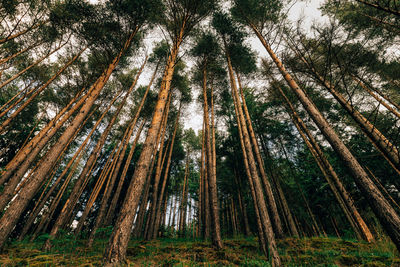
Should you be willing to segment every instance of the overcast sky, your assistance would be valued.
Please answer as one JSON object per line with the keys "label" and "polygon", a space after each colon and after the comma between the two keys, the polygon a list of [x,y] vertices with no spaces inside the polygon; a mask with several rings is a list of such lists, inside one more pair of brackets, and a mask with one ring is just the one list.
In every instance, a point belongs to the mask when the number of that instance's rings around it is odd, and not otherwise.
{"label": "overcast sky", "polygon": [[[289,19],[294,22],[298,20],[301,16],[304,18],[304,27],[309,27],[313,21],[323,21],[322,15],[318,8],[324,0],[310,0],[308,1],[300,1],[294,5],[291,9],[289,13]],[[202,129],[202,125],[203,119],[200,110],[199,104],[193,101],[186,111],[184,118],[184,124],[186,129],[193,128],[196,132]],[[259,57],[269,57],[265,49],[260,42],[256,37],[250,39],[249,41],[253,50],[257,53]]]}
{"label": "overcast sky", "polygon": [[[297,21],[301,16],[304,20],[304,26],[309,27],[313,21],[323,21],[321,13],[318,9],[323,0],[313,0],[301,1],[299,0],[291,9],[288,15],[290,20],[293,22]],[[197,103],[194,100],[184,112],[182,120],[184,121],[184,125],[186,129],[193,128],[196,132],[202,129],[202,115],[201,106]],[[265,49],[257,38],[253,37],[248,40],[252,48],[257,54],[259,58],[268,56]],[[154,43],[160,40],[160,34],[149,34],[144,41],[147,53],[151,53]],[[147,85],[151,75],[151,70],[147,73],[143,73],[139,81],[139,84]],[[140,65],[143,59],[140,55],[134,64]],[[193,90],[193,98],[196,99],[197,97],[198,90]],[[96,3],[100,0],[88,0],[92,3]]]}

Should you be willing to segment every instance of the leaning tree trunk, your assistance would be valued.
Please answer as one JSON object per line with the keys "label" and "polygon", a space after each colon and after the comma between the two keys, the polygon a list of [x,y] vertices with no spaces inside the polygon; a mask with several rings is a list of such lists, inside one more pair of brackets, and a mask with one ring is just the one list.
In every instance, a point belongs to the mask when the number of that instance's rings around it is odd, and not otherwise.
{"label": "leaning tree trunk", "polygon": [[[60,122],[65,122],[73,113],[69,111],[64,117],[55,127],[51,128],[51,125],[46,126],[43,130],[43,132],[50,129],[50,131],[39,137],[40,133],[36,136],[29,142],[27,146],[23,147],[17,154],[11,162],[7,164],[5,173],[2,174],[1,180],[5,180],[9,179],[0,197],[0,210],[3,210],[15,195],[14,193],[17,186],[23,179],[26,183],[30,178],[30,176],[26,177],[26,173],[31,165],[35,160],[40,151],[46,146],[48,141],[55,135],[57,131],[62,125]],[[55,121],[61,116],[63,112],[67,110],[69,106],[73,104],[74,100],[79,96],[77,95],[63,110],[60,114],[55,117],[50,124]],[[39,166],[38,163],[35,168],[31,171],[31,175]],[[78,103],[71,109],[76,110],[75,107],[79,107]],[[27,150],[32,147],[31,151]]]}
{"label": "leaning tree trunk", "polygon": [[[105,218],[105,224],[110,224],[111,222],[111,218],[114,214],[114,213],[120,193],[122,189],[123,184],[125,180],[128,169],[133,156],[138,139],[140,135],[141,131],[137,134],[137,136],[132,146],[126,162],[114,195],[109,207],[109,209]],[[158,63],[153,74],[151,79],[148,85],[144,95],[140,103],[136,112],[134,120],[134,124],[136,125],[137,119],[138,121],[142,109],[146,101],[147,96],[153,83],[157,73],[159,67],[159,63]]]}
{"label": "leaning tree trunk", "polygon": [[[92,207],[97,198],[100,191],[103,186],[106,179],[107,179],[107,183],[106,183],[102,200],[100,206],[103,207],[103,203],[107,203],[108,197],[111,194],[109,193],[113,187],[116,175],[115,172],[119,173],[118,172],[119,168],[124,157],[126,147],[134,127],[130,124],[126,129],[122,138],[121,142],[115,155],[112,160],[112,164],[106,172],[104,167],[103,170],[104,174],[102,178],[101,175],[96,183],[95,187],[92,192],[92,195],[87,202],[85,209],[80,218],[77,226],[75,230],[75,235],[79,235],[82,229],[84,223],[86,219],[89,214]],[[110,154],[109,159],[112,159],[112,154]]]}
{"label": "leaning tree trunk", "polygon": [[332,84],[319,74],[315,68],[297,51],[296,51],[298,55],[313,73],[316,78],[331,94],[347,112],[352,119],[358,124],[361,129],[371,142],[382,154],[396,170],[398,173],[400,170],[400,156],[399,152],[395,146],[368,120],[349,103],[344,97]]}
{"label": "leaning tree trunk", "polygon": [[38,190],[44,178],[46,177],[58,155],[64,148],[86,117],[105,84],[108,80],[124,53],[129,47],[138,29],[135,30],[129,37],[123,48],[109,66],[103,73],[91,90],[85,104],[82,107],[79,113],[74,119],[57,141],[44,156],[46,159],[41,166],[39,166],[32,178],[28,183],[19,193],[4,214],[0,220],[0,247],[3,247],[7,239],[22,213]]}
{"label": "leaning tree trunk", "polygon": [[164,150],[165,134],[167,128],[168,116],[170,107],[170,103],[172,98],[172,93],[170,93],[165,112],[164,116],[165,116],[164,122],[162,126],[162,130],[160,138],[161,138],[161,142],[159,152],[159,156],[157,160],[157,164],[155,174],[153,187],[152,204],[153,202],[152,208],[150,211],[148,221],[149,219],[149,229],[146,233],[146,239],[149,240],[153,239],[155,224],[155,218],[157,206],[158,198],[159,184],[164,163],[165,159],[164,153],[166,155],[163,151]]}
{"label": "leaning tree trunk", "polygon": [[2,44],[14,39],[23,35],[39,27],[47,22],[47,21],[43,22],[39,22],[32,26],[27,28],[27,29],[21,31],[12,35],[10,35],[4,38],[0,39],[0,44]]}
{"label": "leaning tree trunk", "polygon": [[240,122],[238,107],[236,103],[236,99],[234,97],[234,104],[235,112],[237,120],[238,130],[239,139],[240,141],[246,175],[248,178],[251,195],[253,200],[254,210],[255,210],[258,235],[258,240],[261,251],[266,255],[270,255],[268,253],[267,243],[261,221],[260,213],[259,211],[257,198],[250,170],[247,154],[243,138],[241,120]]}
{"label": "leaning tree trunk", "polygon": [[159,226],[160,228],[161,206],[161,200],[163,199],[166,186],[168,178],[172,155],[176,133],[178,128],[181,109],[181,103],[180,105],[177,116],[176,120],[172,137],[169,150],[167,162],[164,175],[163,183],[161,189],[160,196],[158,200],[156,209],[157,213],[155,217],[154,229],[152,238],[156,238],[158,234]]}
{"label": "leaning tree trunk", "polygon": [[119,264],[125,261],[126,253],[127,248],[131,233],[134,220],[135,212],[138,206],[140,198],[140,192],[142,191],[146,178],[153,151],[153,147],[157,137],[157,134],[161,125],[162,119],[168,96],[170,92],[171,83],[180,46],[183,41],[184,34],[186,29],[184,24],[183,24],[178,36],[174,43],[170,54],[168,58],[162,82],[151,125],[135,170],[133,175],[133,179],[128,189],[126,197],[123,204],[108,245],[104,254],[104,258],[105,266]]}
{"label": "leaning tree trunk", "polygon": [[[69,216],[73,210],[78,200],[84,185],[86,184],[89,178],[89,174],[92,169],[103,147],[112,128],[127,100],[130,94],[133,90],[140,76],[147,61],[147,57],[137,74],[135,79],[123,98],[111,120],[109,121],[108,125],[101,135],[96,145],[87,161],[85,166],[76,182],[69,198],[70,201],[67,201],[63,209],[64,212],[60,214],[53,226],[50,234],[51,238],[56,236],[60,228],[62,228]],[[50,238],[44,247],[45,249],[49,249],[50,243]]]}
{"label": "leaning tree trunk", "polygon": [[243,87],[241,85],[241,81],[238,73],[236,71],[236,75],[238,80],[239,89],[240,89],[244,113],[246,120],[248,129],[258,165],[260,172],[265,192],[267,197],[268,203],[270,210],[276,238],[283,238],[283,230],[282,225],[276,203],[273,193],[271,185],[265,171],[264,167],[264,163],[259,150],[259,146],[254,132],[251,120],[250,114],[249,114],[246,102],[243,91]]}
{"label": "leaning tree trunk", "polygon": [[354,81],[362,88],[371,96],[380,104],[382,105],[388,110],[395,116],[398,118],[396,119],[400,119],[400,110],[397,110],[392,107],[376,95],[367,85],[363,83],[361,79],[360,79],[354,75],[351,75]]}
{"label": "leaning tree trunk", "polygon": [[[130,132],[128,133],[124,147],[120,155],[116,168],[115,168],[113,176],[109,185],[108,185],[103,197],[93,228],[91,230],[90,235],[88,241],[88,247],[92,247],[96,232],[103,222],[106,215],[106,211],[108,202],[111,196],[112,190],[114,186],[117,177],[119,173],[120,168],[128,147],[130,138],[135,127],[135,122],[132,122]],[[140,134],[143,128],[144,124],[145,121],[143,121],[138,130],[138,131],[137,135],[140,136]]]}
{"label": "leaning tree trunk", "polygon": [[302,104],[305,109],[316,124],[332,147],[344,162],[351,172],[358,187],[364,193],[370,204],[375,214],[378,218],[383,227],[387,232],[399,251],[400,251],[400,217],[378,189],[372,182],[365,171],[331,126],[314,104],[286,70],[283,64],[273,51],[261,34],[254,25],[250,25],[266,49],[272,59],[287,82],[289,86],[293,91]]}
{"label": "leaning tree trunk", "polygon": [[[81,95],[85,89],[82,89],[52,120],[37,134],[24,146],[20,148],[18,152],[12,160],[6,165],[5,170],[1,175],[1,181],[5,181],[10,180],[17,179],[17,183],[19,182],[39,153],[47,143],[57,132],[64,124],[78,109],[86,100],[90,94],[83,95],[80,100],[76,104],[75,102]],[[68,109],[75,103],[75,104],[69,111]],[[12,174],[14,178],[10,178]]]}
{"label": "leaning tree trunk", "polygon": [[25,48],[20,50],[17,52],[7,57],[0,60],[0,66],[1,66],[11,60],[22,54],[27,51],[42,44],[44,42],[38,42]]}
{"label": "leaning tree trunk", "polygon": [[66,64],[59,70],[44,84],[38,89],[16,110],[0,125],[0,135],[4,132],[6,128],[16,116],[22,112],[38,95],[44,90],[72,64],[75,62],[86,49],[86,47],[85,47]]}
{"label": "leaning tree trunk", "polygon": [[262,187],[258,173],[251,145],[249,134],[247,130],[246,124],[242,109],[240,103],[239,96],[235,79],[230,57],[226,51],[226,57],[232,92],[232,96],[234,99],[234,103],[236,103],[240,122],[242,126],[242,132],[244,144],[248,159],[250,169],[251,177],[253,180],[256,198],[257,198],[258,205],[262,226],[264,234],[268,243],[269,252],[271,253],[272,265],[275,266],[281,266],[281,261],[278,252],[276,243],[275,236],[271,223],[266,204],[264,198]]}
{"label": "leaning tree trunk", "polygon": [[24,69],[20,71],[16,74],[0,84],[0,88],[2,88],[10,83],[19,77],[30,69],[37,65],[50,56],[62,48],[67,43],[64,43],[42,57],[37,60],[33,63]]}
{"label": "leaning tree trunk", "polygon": [[324,175],[333,192],[355,232],[359,233],[360,237],[364,239],[368,242],[374,241],[374,238],[368,227],[365,223],[355,206],[354,202],[337,175],[332,166],[326,158],[322,150],[310,132],[305,124],[299,116],[290,101],[285,94],[282,89],[278,87],[278,90],[285,101],[289,112],[295,125],[306,144],[309,148],[317,163]]}

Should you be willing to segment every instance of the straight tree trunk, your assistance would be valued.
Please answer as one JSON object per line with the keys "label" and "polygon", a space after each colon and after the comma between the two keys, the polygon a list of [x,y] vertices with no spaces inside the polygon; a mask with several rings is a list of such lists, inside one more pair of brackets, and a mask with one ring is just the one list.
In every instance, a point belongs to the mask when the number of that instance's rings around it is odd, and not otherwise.
{"label": "straight tree trunk", "polygon": [[206,167],[208,181],[209,191],[209,198],[211,210],[211,217],[212,221],[211,225],[213,230],[213,234],[211,235],[213,244],[219,249],[221,249],[222,245],[220,229],[219,220],[218,201],[216,183],[216,178],[214,169],[213,148],[211,144],[209,115],[208,110],[207,87],[207,70],[205,65],[203,72],[203,105],[204,109],[205,129],[205,142],[207,165],[206,163],[207,169]]}
{"label": "straight tree trunk", "polygon": [[2,44],[14,39],[23,35],[39,27],[47,22],[47,21],[43,22],[39,22],[32,26],[27,28],[27,29],[21,31],[12,35],[10,35],[4,38],[0,39],[0,44]]}
{"label": "straight tree trunk", "polygon": [[[31,81],[25,88],[20,91],[10,99],[4,104],[2,106],[0,109],[0,110],[4,110],[0,113],[0,118],[1,118],[6,115],[9,111],[13,109],[26,97],[34,92],[39,88],[40,88],[42,84],[40,84],[37,86],[33,88],[29,89],[29,88],[33,83],[33,81]],[[12,102],[17,98],[18,98],[13,104]]]}
{"label": "straight tree trunk", "polygon": [[42,42],[39,42],[27,47],[23,49],[22,49],[15,53],[7,57],[0,60],[0,66],[1,66],[11,60],[22,54],[27,51],[42,44]]}
{"label": "straight tree trunk", "polygon": [[[74,234],[78,235],[81,231],[84,223],[93,205],[96,200],[105,181],[109,176],[108,181],[105,187],[103,197],[100,206],[103,207],[103,203],[107,203],[108,197],[106,196],[111,194],[107,192],[111,190],[114,184],[115,178],[117,174],[113,175],[116,171],[118,174],[119,166],[121,165],[129,139],[134,127],[131,123],[125,131],[124,135],[122,139],[117,152],[116,153],[112,162],[113,162],[108,171],[104,172],[103,179],[99,184],[100,176],[98,180],[99,186],[96,182],[97,189],[93,189],[94,195],[91,200],[89,199],[87,203],[84,211],[81,216]],[[111,158],[112,154],[108,157]]]}
{"label": "straight tree trunk", "polygon": [[399,152],[395,146],[368,120],[349,103],[344,97],[332,84],[319,74],[313,66],[297,51],[298,55],[302,60],[310,69],[314,74],[316,78],[331,94],[347,112],[352,119],[358,124],[361,129],[371,142],[383,155],[396,170],[398,172],[400,172],[400,156]]}
{"label": "straight tree trunk", "polygon": [[185,168],[185,173],[182,188],[181,197],[181,201],[179,211],[180,216],[179,217],[179,228],[178,226],[180,236],[183,237],[185,236],[185,219],[184,221],[187,206],[186,199],[186,191],[188,178],[189,172],[189,157],[190,151],[187,151],[187,156]]}
{"label": "straight tree trunk", "polygon": [[[129,154],[122,173],[112,200],[109,207],[107,214],[105,218],[105,223],[106,225],[111,224],[112,217],[114,214],[117,203],[123,184],[125,180],[128,169],[132,160],[136,145],[140,136],[141,131],[139,131],[132,147]],[[159,66],[159,61],[154,71],[150,81],[148,85],[144,95],[139,105],[135,115],[134,122],[135,126],[140,114],[140,113],[145,103],[148,94],[157,74]]]}
{"label": "straight tree trunk", "polygon": [[[123,159],[124,159],[129,142],[131,136],[135,127],[134,121],[130,126],[130,129],[128,134],[127,135],[123,149],[119,157],[117,165],[115,169],[110,183],[107,187],[102,200],[93,228],[91,230],[90,235],[88,241],[88,247],[92,247],[96,232],[103,222],[106,214],[107,205],[111,196],[112,190],[114,186],[117,177],[119,173],[120,168],[122,164]],[[143,129],[144,123],[146,121],[143,121],[139,128],[138,133],[139,136],[142,129]]]}
{"label": "straight tree trunk", "polygon": [[[85,166],[75,184],[70,196],[69,200],[65,205],[63,209],[65,212],[61,213],[57,219],[49,235],[56,238],[59,229],[62,228],[69,216],[69,215],[73,210],[85,185],[88,181],[90,177],[88,175],[93,168],[96,161],[103,147],[112,128],[127,100],[129,96],[133,90],[140,76],[147,61],[147,57],[137,74],[135,79],[123,98],[116,111],[109,123],[107,127],[103,132],[100,137],[96,145],[87,161]],[[50,242],[47,242],[45,248],[45,249],[49,249]]]}
{"label": "straight tree trunk", "polygon": [[398,17],[400,17],[400,12],[396,10],[382,6],[382,5],[376,3],[372,3],[368,1],[362,0],[355,0],[358,2],[368,6],[388,13],[394,15]]}
{"label": "straight tree trunk", "polygon": [[161,127],[162,127],[161,137],[161,142],[159,152],[159,156],[157,160],[156,172],[155,173],[153,188],[152,203],[153,203],[152,208],[149,214],[150,215],[149,220],[149,230],[146,234],[146,239],[149,240],[153,239],[156,234],[155,229],[156,212],[158,199],[159,184],[161,176],[161,174],[164,164],[166,153],[163,152],[164,148],[165,136],[167,125],[171,99],[172,97],[172,93],[170,93],[168,101],[166,106],[164,122]]}
{"label": "straight tree trunk", "polygon": [[[5,170],[1,175],[1,182],[3,183],[9,180],[13,183],[19,183],[19,182],[39,153],[47,143],[54,135],[64,122],[71,117],[73,112],[74,112],[83,104],[86,99],[88,95],[83,96],[68,112],[68,110],[75,102],[79,97],[84,90],[81,90],[51,121],[36,135],[24,146],[20,148],[14,158],[6,165]],[[58,124],[57,122],[61,117],[62,119]],[[17,173],[13,173],[16,171],[17,169]],[[10,177],[13,175],[12,179]]]}
{"label": "straight tree trunk", "polygon": [[[107,214],[105,217],[103,225],[110,225],[114,215],[116,207],[126,176],[128,170],[138,141],[141,135],[144,125],[146,121],[144,119],[136,135],[136,137],[132,145],[126,161],[115,192],[110,204],[109,207]],[[134,120],[135,125],[136,124],[136,120]],[[137,113],[138,114],[139,110]]]}
{"label": "straight tree trunk", "polygon": [[[32,175],[26,176],[26,173],[31,165],[34,161],[39,153],[50,139],[56,132],[60,128],[56,127],[50,131],[47,135],[45,135],[27,156],[25,160],[19,167],[10,179],[4,189],[1,195],[0,200],[0,210],[3,210],[15,195],[15,190],[18,185],[19,184],[28,182],[34,172],[40,166],[39,162],[35,167],[30,173]],[[2,178],[7,178],[13,169],[7,171]],[[18,154],[14,157],[17,158],[21,156]],[[68,145],[63,148],[65,149]],[[77,133],[76,131],[74,137]],[[72,101],[69,103],[72,104]],[[20,151],[18,152],[24,153]],[[58,126],[61,127],[61,125]],[[29,153],[29,151],[26,152]]]}
{"label": "straight tree trunk", "polygon": [[234,172],[235,174],[234,176],[237,188],[238,188],[238,195],[239,207],[241,211],[243,220],[244,229],[245,231],[244,232],[245,236],[249,236],[251,235],[251,231],[249,225],[247,213],[247,208],[245,203],[243,200],[241,186],[239,180],[240,182],[239,176],[238,178],[238,173],[236,168],[234,168]]}

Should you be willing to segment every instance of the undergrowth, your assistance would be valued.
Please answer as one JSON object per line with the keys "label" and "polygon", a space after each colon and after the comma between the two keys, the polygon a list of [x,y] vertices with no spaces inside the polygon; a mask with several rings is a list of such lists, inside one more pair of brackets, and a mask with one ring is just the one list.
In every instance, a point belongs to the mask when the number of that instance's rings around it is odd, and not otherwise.
{"label": "undergrowth", "polygon": [[[140,240],[131,240],[127,253],[127,265],[134,266],[260,266],[270,266],[266,258],[259,252],[257,240],[253,238],[237,238],[224,240],[224,249],[220,250],[213,249],[209,242],[193,239],[179,239],[166,238],[148,242]],[[380,240],[373,244],[352,240],[346,240],[334,238],[307,238],[299,239],[289,238],[279,241],[278,246],[282,261],[286,266],[400,266],[400,260],[393,244],[387,240]],[[86,247],[86,240],[76,239],[72,236],[64,235],[63,237],[52,241],[53,247],[49,252],[44,252],[40,249],[47,236],[42,236],[34,242],[23,241],[19,242],[12,242],[0,255],[0,266],[102,266],[102,254],[107,243],[107,238],[96,240],[92,248]]]}

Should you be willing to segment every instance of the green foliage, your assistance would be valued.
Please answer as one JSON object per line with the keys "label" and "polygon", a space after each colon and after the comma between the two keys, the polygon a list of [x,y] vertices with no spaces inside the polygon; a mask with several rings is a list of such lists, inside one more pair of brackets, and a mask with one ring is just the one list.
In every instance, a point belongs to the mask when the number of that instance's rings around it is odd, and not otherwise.
{"label": "green foliage", "polygon": [[259,29],[263,29],[266,23],[270,22],[275,23],[285,18],[281,11],[285,2],[286,1],[274,0],[233,0],[234,5],[231,10],[231,12],[235,19],[245,24],[251,24],[255,25]]}
{"label": "green foliage", "polygon": [[[129,243],[127,258],[129,266],[151,266],[163,264],[165,266],[202,266],[206,265],[211,266],[271,266],[257,249],[257,241],[253,239],[236,239],[224,240],[225,248],[218,251],[212,248],[210,243],[190,240],[164,238],[158,241],[145,242],[140,240],[134,240]],[[383,243],[373,245],[331,238],[284,239],[280,241],[278,245],[285,266],[337,266],[338,262],[342,266],[353,266],[357,265],[368,266],[394,266],[399,263],[400,259],[393,254],[392,248]],[[71,241],[61,239],[47,254],[37,250],[42,243],[29,243],[25,242],[13,243],[6,253],[0,254],[0,262],[1,266],[51,265],[57,266],[100,265],[102,260],[102,251],[106,240],[96,240],[90,253],[85,247],[85,240],[78,240],[73,247]]]}

